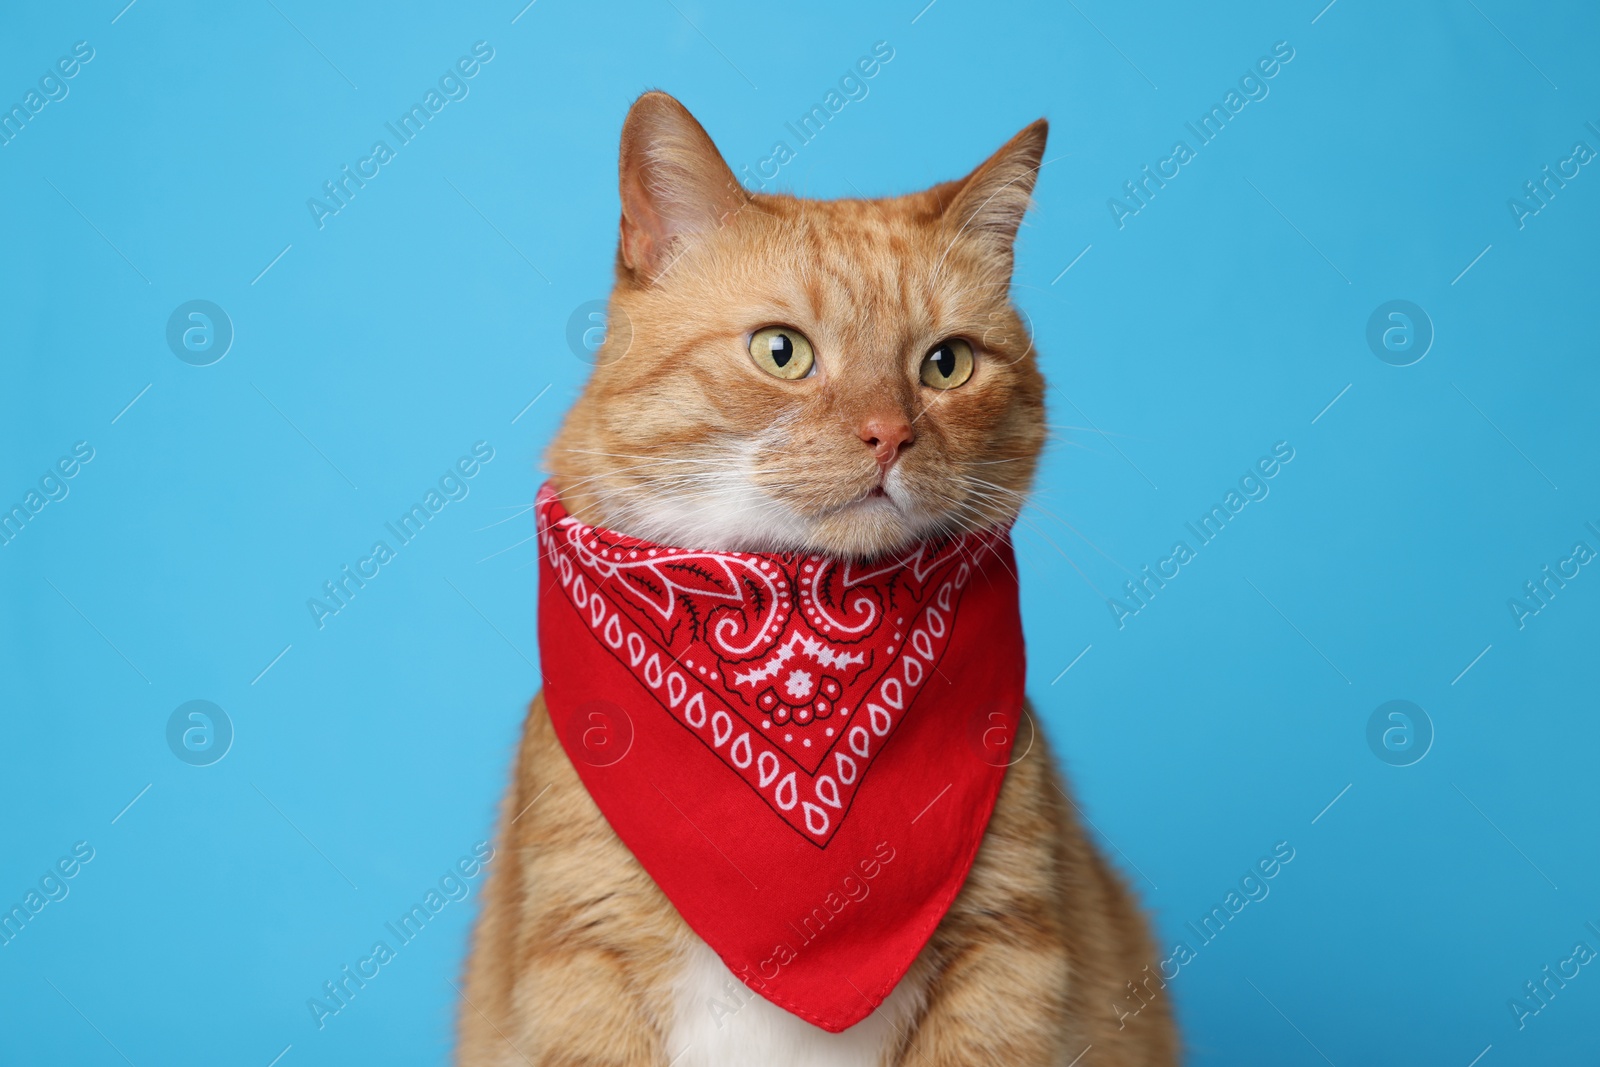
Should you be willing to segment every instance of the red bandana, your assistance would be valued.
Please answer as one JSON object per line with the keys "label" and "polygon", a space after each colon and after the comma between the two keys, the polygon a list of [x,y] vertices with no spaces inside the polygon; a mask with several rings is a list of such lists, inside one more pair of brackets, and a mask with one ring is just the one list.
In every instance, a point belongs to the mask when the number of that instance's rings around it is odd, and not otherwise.
{"label": "red bandana", "polygon": [[817,1026],[837,1033],[869,1015],[904,975],[963,885],[995,803],[1020,717],[1026,672],[1010,538],[998,532],[922,544],[900,557],[866,564],[805,555],[698,551],[660,546],[580,523],[567,515],[548,484],[537,502],[541,551],[539,630],[545,698],[557,735],[602,814],[694,931],[758,994]]}

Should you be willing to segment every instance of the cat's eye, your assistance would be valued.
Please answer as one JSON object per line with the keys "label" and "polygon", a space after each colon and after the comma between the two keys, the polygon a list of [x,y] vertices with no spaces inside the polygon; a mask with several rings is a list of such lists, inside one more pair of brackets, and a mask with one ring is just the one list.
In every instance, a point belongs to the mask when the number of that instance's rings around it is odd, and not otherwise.
{"label": "cat's eye", "polygon": [[974,367],[974,355],[969,343],[958,338],[952,338],[941,342],[928,352],[921,365],[920,377],[923,384],[934,389],[947,390],[960,386],[970,378]]}
{"label": "cat's eye", "polygon": [[749,348],[752,359],[766,373],[785,380],[797,380],[809,374],[814,364],[814,354],[809,341],[796,329],[781,326],[761,329],[752,335]]}

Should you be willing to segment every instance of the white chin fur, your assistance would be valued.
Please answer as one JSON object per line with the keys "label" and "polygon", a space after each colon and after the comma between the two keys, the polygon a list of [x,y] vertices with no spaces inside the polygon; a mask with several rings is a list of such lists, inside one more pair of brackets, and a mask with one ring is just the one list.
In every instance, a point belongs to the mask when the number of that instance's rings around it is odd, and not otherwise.
{"label": "white chin fur", "polygon": [[[829,546],[815,543],[815,522],[767,494],[752,481],[748,462],[731,461],[722,471],[706,476],[694,490],[655,494],[639,492],[627,494],[627,502],[607,523],[620,532],[661,544],[714,551],[827,551]],[[860,510],[859,521],[872,522],[877,509],[884,509],[882,520],[910,527],[921,537],[938,529],[938,519],[912,506],[899,470],[891,470],[885,484],[891,499],[868,499],[849,506]],[[888,509],[897,509],[891,519]]]}
{"label": "white chin fur", "polygon": [[666,1053],[676,1067],[878,1067],[920,1010],[925,988],[924,969],[916,966],[872,1015],[841,1033],[831,1033],[806,1022],[759,996],[742,983],[703,941],[691,936],[678,977],[675,1013]]}

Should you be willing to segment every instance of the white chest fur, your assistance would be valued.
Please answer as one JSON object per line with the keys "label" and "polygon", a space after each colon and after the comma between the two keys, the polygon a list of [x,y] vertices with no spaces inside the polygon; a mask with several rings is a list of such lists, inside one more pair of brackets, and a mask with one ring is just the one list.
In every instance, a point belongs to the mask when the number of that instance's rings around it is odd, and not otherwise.
{"label": "white chest fur", "polygon": [[677,986],[674,1022],[668,1042],[668,1056],[674,1067],[880,1067],[895,1047],[920,1010],[924,983],[916,966],[874,1013],[842,1033],[831,1033],[806,1022],[760,997],[735,977],[705,943],[694,937],[686,951]]}

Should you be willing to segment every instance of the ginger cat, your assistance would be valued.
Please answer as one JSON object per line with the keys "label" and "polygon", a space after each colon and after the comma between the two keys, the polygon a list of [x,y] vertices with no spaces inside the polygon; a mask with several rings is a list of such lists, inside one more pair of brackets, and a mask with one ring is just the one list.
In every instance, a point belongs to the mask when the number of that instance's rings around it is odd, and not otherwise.
{"label": "ginger cat", "polygon": [[[549,451],[552,480],[566,508],[580,520],[666,544],[730,551],[801,551],[860,559],[900,550],[919,539],[1012,524],[1022,507],[1046,433],[1042,382],[1031,342],[1009,298],[1013,241],[1029,202],[1048,134],[1043,119],[1027,127],[967,177],[896,199],[820,201],[751,193],[740,186],[697,121],[670,95],[649,92],[631,107],[620,141],[621,232],[608,334],[591,378]],[[747,990],[686,924],[601,815],[556,737],[541,696],[530,705],[460,1005],[458,1062],[466,1067],[841,1067],[855,1065],[1122,1067],[1175,1064],[1177,1040],[1164,995],[1146,980],[1155,957],[1136,903],[1081,829],[1042,737],[1009,769],[968,880],[910,971],[872,1016],[836,1035],[805,1022]],[[1136,982],[1147,1005],[1135,1015],[1118,1008]]]}

